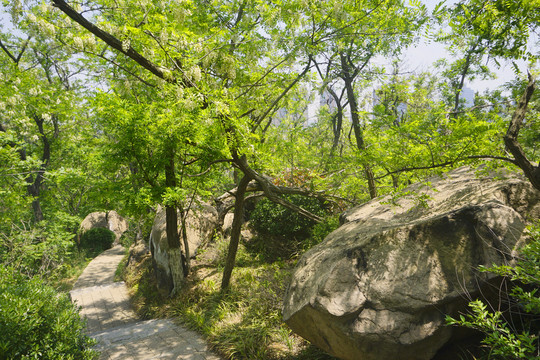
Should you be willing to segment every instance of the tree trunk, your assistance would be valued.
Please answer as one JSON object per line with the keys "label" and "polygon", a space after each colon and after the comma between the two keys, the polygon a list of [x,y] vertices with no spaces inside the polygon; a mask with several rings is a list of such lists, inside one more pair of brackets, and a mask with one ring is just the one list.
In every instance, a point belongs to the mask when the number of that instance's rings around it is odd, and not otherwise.
{"label": "tree trunk", "polygon": [[231,237],[226,261],[224,269],[221,287],[221,291],[225,291],[229,288],[233,267],[234,269],[236,255],[241,233],[241,229],[244,219],[244,200],[246,191],[248,184],[251,179],[246,175],[240,180],[237,189],[236,194],[234,215],[231,232]]}
{"label": "tree trunk", "polygon": [[[168,253],[170,270],[173,286],[171,293],[172,296],[178,292],[185,277],[184,268],[185,264],[182,258],[178,228],[178,217],[176,204],[166,204],[165,208],[166,212],[166,228],[167,240],[169,249]],[[174,188],[176,185],[175,166],[174,157],[174,151],[171,149],[168,154],[168,161],[165,167],[165,183],[167,187]]]}
{"label": "tree trunk", "polygon": [[44,218],[43,213],[41,208],[39,196],[44,177],[44,173],[50,162],[51,150],[50,142],[45,133],[43,125],[45,120],[40,116],[34,115],[34,120],[37,126],[43,146],[43,152],[41,160],[42,162],[38,170],[35,175],[35,177],[31,175],[27,177],[27,193],[33,197],[32,205],[35,221],[40,223]]}
{"label": "tree trunk", "polygon": [[189,207],[187,211],[186,211],[182,208],[181,207],[180,213],[181,217],[182,233],[182,238],[184,246],[185,258],[185,276],[187,276],[190,270],[190,257],[191,257],[188,239],[187,236],[187,230],[186,219],[189,213]]}
{"label": "tree trunk", "polygon": [[334,136],[331,151],[331,157],[333,157],[338,146],[341,134],[343,118],[343,108],[341,104],[341,98],[336,94],[334,90],[327,86],[327,91],[333,98],[336,105],[336,114],[332,118],[332,127]]}
{"label": "tree trunk", "polygon": [[[358,105],[355,93],[353,87],[353,80],[350,67],[345,54],[340,54],[342,70],[342,78],[345,84],[351,115],[352,124],[356,140],[356,144],[359,151],[364,152],[366,151],[366,147],[363,136],[358,113]],[[371,168],[368,164],[364,164],[364,171],[368,184],[369,193],[371,199],[377,197],[377,192],[375,180],[373,172]]]}
{"label": "tree trunk", "polygon": [[460,77],[460,81],[454,89],[455,93],[454,102],[454,107],[450,117],[456,119],[458,114],[459,106],[460,99],[462,90],[463,90],[464,84],[465,79],[468,74],[471,63],[471,58],[477,47],[479,42],[475,42],[472,47],[468,50]]}

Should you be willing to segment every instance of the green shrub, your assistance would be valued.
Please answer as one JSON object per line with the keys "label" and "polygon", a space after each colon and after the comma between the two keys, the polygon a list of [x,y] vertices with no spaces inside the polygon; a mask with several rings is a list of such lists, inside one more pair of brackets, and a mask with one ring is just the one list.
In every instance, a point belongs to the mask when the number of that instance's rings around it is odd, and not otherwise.
{"label": "green shrub", "polygon": [[[254,229],[261,234],[287,237],[291,237],[297,240],[302,240],[309,237],[312,229],[316,222],[278,204],[272,202],[266,199],[259,201],[251,215],[251,223]],[[318,199],[295,195],[284,196],[288,201],[313,213],[322,217],[326,216],[327,212],[323,204]]]}
{"label": "green shrub", "polygon": [[70,267],[69,261],[72,257],[75,247],[74,234],[68,232],[59,224],[50,222],[46,220],[34,225],[26,224],[24,229],[18,229],[14,227],[8,232],[0,236],[0,263],[17,269],[17,271],[30,276],[38,276],[46,278],[62,276]]}
{"label": "green shrub", "polygon": [[53,288],[45,284],[39,278],[26,278],[15,271],[1,266],[0,271],[0,331],[0,359],[82,359],[84,360],[97,358],[97,353],[90,348],[95,342],[83,333],[84,325],[80,318],[77,310],[66,294],[57,293]]}
{"label": "green shrub", "polygon": [[326,237],[326,236],[339,227],[339,216],[330,216],[326,218],[321,222],[317,224],[312,228],[310,237],[303,242],[303,250],[305,251],[323,241]]}
{"label": "green shrub", "polygon": [[95,228],[87,231],[82,234],[80,240],[80,245],[81,249],[86,249],[90,250],[94,252],[100,252],[107,249],[111,248],[116,236],[113,232],[108,229],[104,228]]}
{"label": "green shrub", "polygon": [[[511,298],[516,304],[515,308],[519,310],[519,314],[507,314],[500,311],[492,311],[487,309],[497,309],[497,306],[489,306],[480,300],[475,300],[469,303],[470,313],[462,315],[457,319],[447,316],[447,324],[462,326],[480,331],[484,336],[482,342],[488,350],[485,355],[485,359],[538,359],[540,354],[539,324],[540,310],[540,221],[530,228],[530,232],[533,240],[521,250],[521,256],[518,260],[515,267],[505,266],[494,266],[489,268],[481,267],[480,271],[488,271],[506,277],[513,282],[509,292],[500,296],[504,298]],[[520,315],[519,322],[507,316],[513,316]]]}

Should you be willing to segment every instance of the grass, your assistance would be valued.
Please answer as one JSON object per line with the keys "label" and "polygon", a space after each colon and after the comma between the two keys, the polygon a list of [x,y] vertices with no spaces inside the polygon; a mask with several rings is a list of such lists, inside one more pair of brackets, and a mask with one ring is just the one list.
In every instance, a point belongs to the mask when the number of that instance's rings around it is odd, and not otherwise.
{"label": "grass", "polygon": [[125,254],[124,256],[118,265],[117,269],[115,270],[114,279],[115,282],[122,281],[124,273],[126,273],[126,267],[128,262],[129,256],[129,249],[127,246],[125,249]]}
{"label": "grass", "polygon": [[224,293],[220,291],[221,278],[228,241],[221,239],[214,242],[201,252],[192,264],[192,268],[181,292],[171,299],[157,289],[154,279],[150,255],[139,263],[130,265],[125,273],[126,282],[131,289],[134,304],[139,314],[144,318],[161,317],[165,316],[177,318],[186,326],[203,334],[214,350],[228,359],[286,360],[291,359],[333,359],[293,333],[283,321],[281,311],[283,296],[295,262],[294,259],[270,261],[262,258],[255,252],[250,252],[244,244],[240,244],[237,259],[237,266],[234,270],[230,290]]}
{"label": "grass", "polygon": [[59,292],[66,292],[70,291],[77,280],[88,264],[96,255],[94,254],[90,254],[83,250],[81,251],[77,250],[73,253],[73,257],[69,260],[69,265],[65,265],[62,270],[57,276],[52,277],[47,280],[52,287]]}
{"label": "grass", "polygon": [[166,317],[171,304],[171,300],[163,290],[158,288],[153,270],[151,256],[148,255],[142,258],[140,262],[127,265],[125,267],[123,278],[130,292],[131,302],[140,318],[144,319],[161,318]]}

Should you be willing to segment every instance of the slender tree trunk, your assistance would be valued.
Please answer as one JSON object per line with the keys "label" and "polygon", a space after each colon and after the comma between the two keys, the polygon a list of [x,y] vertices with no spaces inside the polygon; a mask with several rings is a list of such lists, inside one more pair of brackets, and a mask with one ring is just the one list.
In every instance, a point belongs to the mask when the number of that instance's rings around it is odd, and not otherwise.
{"label": "slender tree trunk", "polygon": [[[169,259],[169,263],[173,286],[171,293],[173,295],[178,292],[185,277],[184,268],[185,264],[183,258],[180,244],[180,240],[178,230],[178,217],[176,204],[168,204],[165,206],[166,214],[166,228],[167,240],[169,249],[168,253]],[[165,167],[165,185],[173,189],[176,185],[175,165],[174,156],[174,150],[171,149],[168,154],[168,161]]]}
{"label": "slender tree trunk", "polygon": [[[351,117],[353,129],[355,135],[357,148],[362,152],[366,152],[366,146],[364,140],[358,113],[358,105],[355,93],[353,87],[353,81],[350,67],[344,54],[340,55],[343,74],[342,79],[344,80],[351,113]],[[364,171],[368,184],[369,193],[371,199],[377,197],[377,190],[373,172],[369,164],[364,164]]]}
{"label": "slender tree trunk", "polygon": [[182,233],[182,238],[184,246],[185,258],[185,276],[187,276],[189,272],[190,268],[190,257],[191,257],[188,239],[187,236],[187,230],[186,219],[188,215],[189,211],[189,207],[187,211],[186,211],[182,208],[181,207],[180,213],[181,217]]}
{"label": "slender tree trunk", "polygon": [[333,157],[337,148],[338,147],[342,129],[343,115],[343,108],[341,104],[341,98],[336,94],[334,90],[327,86],[327,91],[333,98],[336,104],[337,109],[335,114],[332,119],[332,127],[334,136],[331,151],[331,157]]}
{"label": "slender tree trunk", "polygon": [[32,205],[35,221],[38,222],[42,221],[44,218],[39,199],[40,193],[45,171],[50,162],[51,152],[51,148],[49,140],[45,134],[43,125],[45,120],[39,116],[34,116],[34,120],[37,126],[43,146],[43,152],[41,160],[42,162],[35,176],[31,175],[26,179],[27,183],[27,193],[33,197]]}
{"label": "slender tree trunk", "polygon": [[475,52],[478,45],[477,41],[467,53],[462,71],[460,75],[460,80],[455,89],[454,106],[451,116],[453,119],[457,118],[459,108],[459,104],[461,95],[464,85],[465,78],[468,74],[472,59],[471,60],[472,56]]}
{"label": "slender tree trunk", "polygon": [[240,181],[237,188],[236,194],[234,215],[231,232],[231,237],[226,261],[224,269],[221,290],[225,291],[229,288],[232,271],[235,265],[235,260],[239,242],[241,233],[241,228],[244,218],[244,200],[246,191],[248,184],[251,179],[248,176],[244,175]]}

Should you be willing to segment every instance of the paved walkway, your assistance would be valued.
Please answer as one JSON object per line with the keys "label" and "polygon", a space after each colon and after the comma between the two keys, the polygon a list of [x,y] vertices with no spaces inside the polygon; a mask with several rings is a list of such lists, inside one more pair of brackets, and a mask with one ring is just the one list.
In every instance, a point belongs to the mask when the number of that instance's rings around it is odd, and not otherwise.
{"label": "paved walkway", "polygon": [[90,262],[75,284],[73,289],[70,293],[72,301],[81,306],[80,314],[87,319],[87,334],[99,341],[95,348],[101,352],[100,360],[124,359],[129,360],[171,359],[194,360],[220,360],[220,358],[210,352],[205,342],[194,332],[175,325],[170,319],[160,319],[143,321],[139,320],[130,305],[127,289],[123,282],[114,282],[114,274],[117,267],[124,255],[124,248],[118,245],[104,252]]}

